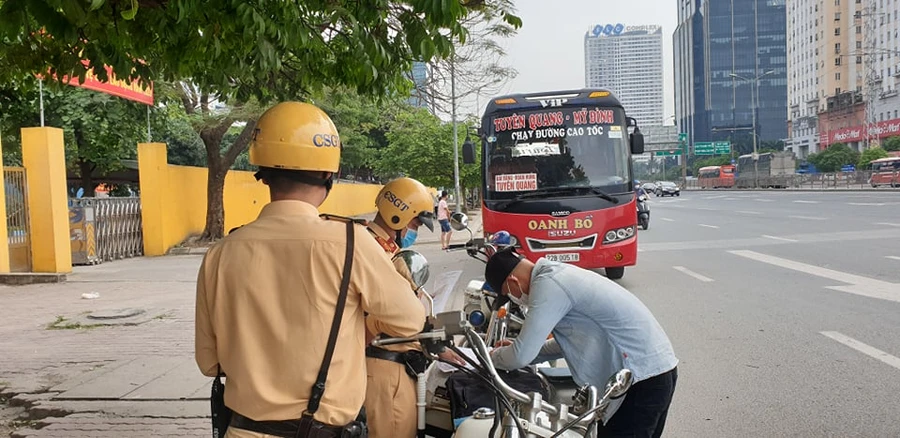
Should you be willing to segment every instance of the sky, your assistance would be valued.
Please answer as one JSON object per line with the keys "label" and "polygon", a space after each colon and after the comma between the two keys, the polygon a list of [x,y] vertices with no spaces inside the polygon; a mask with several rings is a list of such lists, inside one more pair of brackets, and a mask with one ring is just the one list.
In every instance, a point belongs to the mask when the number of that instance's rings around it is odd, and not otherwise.
{"label": "sky", "polygon": [[[516,36],[501,42],[507,52],[506,63],[518,71],[517,77],[509,81],[503,91],[510,93],[520,93],[583,88],[585,84],[584,71],[584,34],[596,24],[661,25],[663,29],[665,116],[674,115],[673,53],[672,38],[677,22],[677,5],[676,0],[516,0],[517,15],[523,19],[523,26]],[[476,101],[463,102],[462,108],[464,113],[475,113]],[[483,111],[488,96],[480,96],[478,114]]]}

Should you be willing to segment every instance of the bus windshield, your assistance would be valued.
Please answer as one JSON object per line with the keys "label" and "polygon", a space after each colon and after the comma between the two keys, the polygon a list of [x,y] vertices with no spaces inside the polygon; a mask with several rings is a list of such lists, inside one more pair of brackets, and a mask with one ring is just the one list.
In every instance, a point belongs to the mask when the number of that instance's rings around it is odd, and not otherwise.
{"label": "bus windshield", "polygon": [[624,111],[620,108],[589,108],[577,107],[488,114],[484,119],[487,137],[485,159],[485,195],[487,199],[509,199],[528,191],[574,188],[597,188],[610,193],[628,192],[631,179],[627,128]]}

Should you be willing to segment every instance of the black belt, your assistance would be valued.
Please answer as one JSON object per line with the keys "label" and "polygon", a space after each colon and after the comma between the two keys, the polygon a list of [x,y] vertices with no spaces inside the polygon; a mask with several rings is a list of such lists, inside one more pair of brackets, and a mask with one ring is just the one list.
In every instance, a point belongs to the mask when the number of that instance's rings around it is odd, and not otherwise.
{"label": "black belt", "polygon": [[285,438],[294,438],[298,437],[309,438],[338,438],[342,437],[344,427],[333,426],[322,423],[310,417],[305,416],[299,419],[292,420],[270,421],[256,421],[234,412],[231,421],[230,426],[236,428],[269,435]]}
{"label": "black belt", "polygon": [[387,350],[369,345],[366,349],[366,356],[369,357],[398,363],[406,365],[406,358],[404,352],[396,352]]}

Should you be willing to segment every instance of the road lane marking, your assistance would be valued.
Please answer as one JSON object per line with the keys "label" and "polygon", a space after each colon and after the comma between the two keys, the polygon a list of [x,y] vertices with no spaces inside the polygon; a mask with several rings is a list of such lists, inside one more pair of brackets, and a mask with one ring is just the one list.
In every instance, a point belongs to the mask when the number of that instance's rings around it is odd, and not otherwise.
{"label": "road lane marking", "polygon": [[716,229],[717,229],[721,228],[719,226],[704,224],[698,224],[699,226],[704,227]]}
{"label": "road lane marking", "polygon": [[763,202],[773,202],[775,201],[771,199],[755,198],[754,197],[754,201]]}
{"label": "road lane marking", "polygon": [[676,220],[669,218],[660,218],[661,220],[669,222],[673,222]]}
{"label": "road lane marking", "polygon": [[795,200],[794,203],[813,204],[818,204],[822,201],[818,201],[800,200]]}
{"label": "road lane marking", "polygon": [[886,258],[894,260],[900,261],[900,256],[885,256]]}
{"label": "road lane marking", "polygon": [[751,211],[736,211],[737,213],[755,215],[759,215],[763,214],[761,212]]}
{"label": "road lane marking", "polygon": [[880,225],[896,227],[900,227],[900,223],[894,223],[882,222],[878,222],[880,223],[876,223],[876,225]]}
{"label": "road lane marking", "polygon": [[704,282],[713,282],[714,280],[712,279],[692,271],[682,266],[673,266],[674,269],[698,280]]}
{"label": "road lane marking", "polygon": [[770,239],[788,242],[799,242],[798,240],[780,237],[768,235],[762,235],[762,237]]}
{"label": "road lane marking", "polygon": [[715,196],[707,196],[702,199],[707,199],[707,200],[724,198],[727,196],[725,195],[719,195]]}
{"label": "road lane marking", "polygon": [[883,206],[886,204],[884,203],[860,203],[852,202],[847,204],[847,205],[856,206]]}
{"label": "road lane marking", "polygon": [[818,217],[806,216],[794,215],[790,215],[789,218],[805,220],[812,220],[823,221],[828,219],[826,218]]}
{"label": "road lane marking", "polygon": [[900,285],[884,281],[803,263],[791,260],[747,250],[727,251],[732,254],[780,267],[848,284],[844,286],[826,286],[826,289],[890,301],[900,302]]}
{"label": "road lane marking", "polygon": [[699,207],[698,210],[711,211],[717,211],[716,209],[705,207]]}
{"label": "road lane marking", "polygon": [[830,331],[824,331],[819,333],[857,351],[878,360],[895,368],[900,369],[900,358],[894,356],[888,353],[849,337],[838,332]]}

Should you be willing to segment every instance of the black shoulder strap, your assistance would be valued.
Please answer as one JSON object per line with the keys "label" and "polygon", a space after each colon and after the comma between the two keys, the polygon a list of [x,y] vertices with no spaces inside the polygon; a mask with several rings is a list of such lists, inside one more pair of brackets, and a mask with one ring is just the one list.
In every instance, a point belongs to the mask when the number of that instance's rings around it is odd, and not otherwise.
{"label": "black shoulder strap", "polygon": [[308,403],[307,412],[311,415],[318,410],[320,402],[325,390],[325,385],[337,338],[347,297],[353,258],[354,248],[354,222],[348,220],[347,225],[347,244],[341,284],[338,300],[325,354],[315,383],[312,389],[310,399]]}

